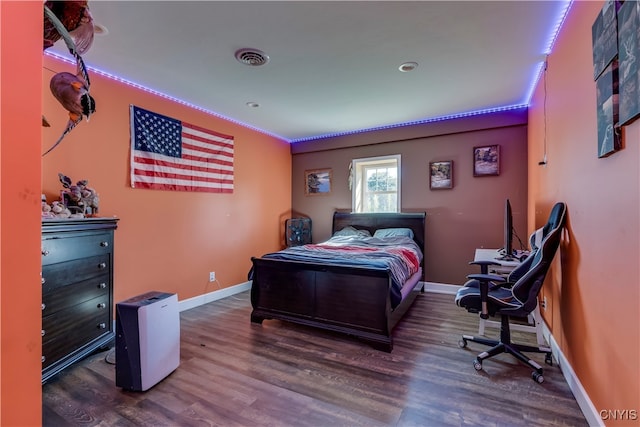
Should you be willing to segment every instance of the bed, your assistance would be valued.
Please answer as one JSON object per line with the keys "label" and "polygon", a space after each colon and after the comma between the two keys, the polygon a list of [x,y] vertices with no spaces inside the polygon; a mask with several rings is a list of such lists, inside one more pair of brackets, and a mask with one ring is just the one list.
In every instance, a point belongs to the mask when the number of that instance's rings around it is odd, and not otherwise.
{"label": "bed", "polygon": [[[290,249],[252,258],[251,277],[252,281],[251,296],[252,309],[251,321],[260,324],[266,319],[277,319],[351,335],[368,343],[377,349],[389,352],[393,349],[392,330],[423,290],[419,283],[424,281],[424,259],[425,213],[393,213],[365,214],[334,212],[331,239],[321,243],[309,260]],[[382,265],[380,259],[372,263],[357,260],[355,256],[348,255],[348,261],[335,258],[322,259],[322,254],[344,234],[351,234],[353,229],[377,236],[370,241],[382,241],[376,238],[381,234],[411,231],[412,236],[409,242],[419,249],[417,271],[398,274],[396,264]],[[358,242],[351,245],[360,248],[354,252],[364,251]],[[407,251],[403,248],[402,254],[407,255]]]}

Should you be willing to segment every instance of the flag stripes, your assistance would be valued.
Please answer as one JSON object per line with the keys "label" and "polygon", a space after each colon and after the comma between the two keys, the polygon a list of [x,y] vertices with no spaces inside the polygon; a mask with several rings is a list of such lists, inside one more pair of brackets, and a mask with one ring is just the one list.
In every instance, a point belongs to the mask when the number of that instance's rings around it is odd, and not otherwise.
{"label": "flag stripes", "polygon": [[234,141],[233,137],[163,116],[131,105],[131,185],[135,188],[223,193],[233,193],[234,185]]}

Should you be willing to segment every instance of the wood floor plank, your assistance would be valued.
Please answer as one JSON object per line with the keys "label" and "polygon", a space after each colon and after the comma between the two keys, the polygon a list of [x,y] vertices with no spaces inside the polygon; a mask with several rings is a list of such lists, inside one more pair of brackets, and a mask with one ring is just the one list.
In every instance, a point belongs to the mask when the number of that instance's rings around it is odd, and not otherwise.
{"label": "wood floor plank", "polygon": [[[181,312],[181,363],[177,370],[147,392],[124,391],[115,386],[115,366],[106,362],[114,357],[112,351],[92,355],[57,375],[43,386],[43,426],[373,426],[584,426],[588,425],[558,367],[545,365],[543,355],[531,355],[545,370],[545,383],[537,384],[530,378],[531,370],[509,355],[500,355],[483,363],[483,371],[476,372],[471,362],[484,347],[471,342],[465,350],[457,347],[461,334],[477,331],[478,317],[455,306],[452,295],[422,293],[394,331],[394,349],[392,353],[381,352],[353,337],[280,321],[266,320],[261,325],[250,323],[249,291]],[[514,331],[514,341],[535,344],[535,335]],[[487,332],[497,336],[497,330],[488,328]]]}

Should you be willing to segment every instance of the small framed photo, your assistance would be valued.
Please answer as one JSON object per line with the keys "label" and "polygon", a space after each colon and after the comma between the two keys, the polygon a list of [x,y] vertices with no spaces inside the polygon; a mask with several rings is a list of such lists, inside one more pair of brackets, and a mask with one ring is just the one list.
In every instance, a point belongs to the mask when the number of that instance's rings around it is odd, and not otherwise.
{"label": "small framed photo", "polygon": [[434,162],[430,162],[430,189],[434,190],[441,189],[449,189],[453,188],[453,161],[438,161]]}
{"label": "small framed photo", "polygon": [[500,145],[488,145],[486,146],[478,146],[473,148],[473,173],[474,177],[491,176],[496,176],[500,174]]}
{"label": "small framed photo", "polygon": [[309,196],[312,195],[325,195],[331,193],[332,179],[332,169],[318,169],[316,170],[307,170],[304,175],[305,179],[305,195]]}

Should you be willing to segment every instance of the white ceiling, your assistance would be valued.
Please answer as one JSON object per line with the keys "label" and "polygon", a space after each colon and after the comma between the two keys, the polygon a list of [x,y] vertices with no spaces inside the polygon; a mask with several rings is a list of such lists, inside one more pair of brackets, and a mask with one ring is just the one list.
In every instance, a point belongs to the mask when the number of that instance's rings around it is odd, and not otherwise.
{"label": "white ceiling", "polygon": [[[109,34],[96,36],[93,46],[83,57],[91,68],[112,74],[272,135],[291,141],[311,139],[321,136],[434,119],[472,111],[526,105],[556,30],[567,7],[567,1],[548,1],[236,1],[89,1],[95,22],[107,28]],[[233,53],[240,48],[260,49],[270,56],[270,61],[262,67],[252,67],[237,62]],[[402,73],[397,68],[406,61],[414,61],[420,64],[413,72]],[[51,51],[66,55],[66,48],[60,40]],[[258,108],[247,107],[248,102],[258,102]],[[99,112],[99,94],[94,93]]]}

